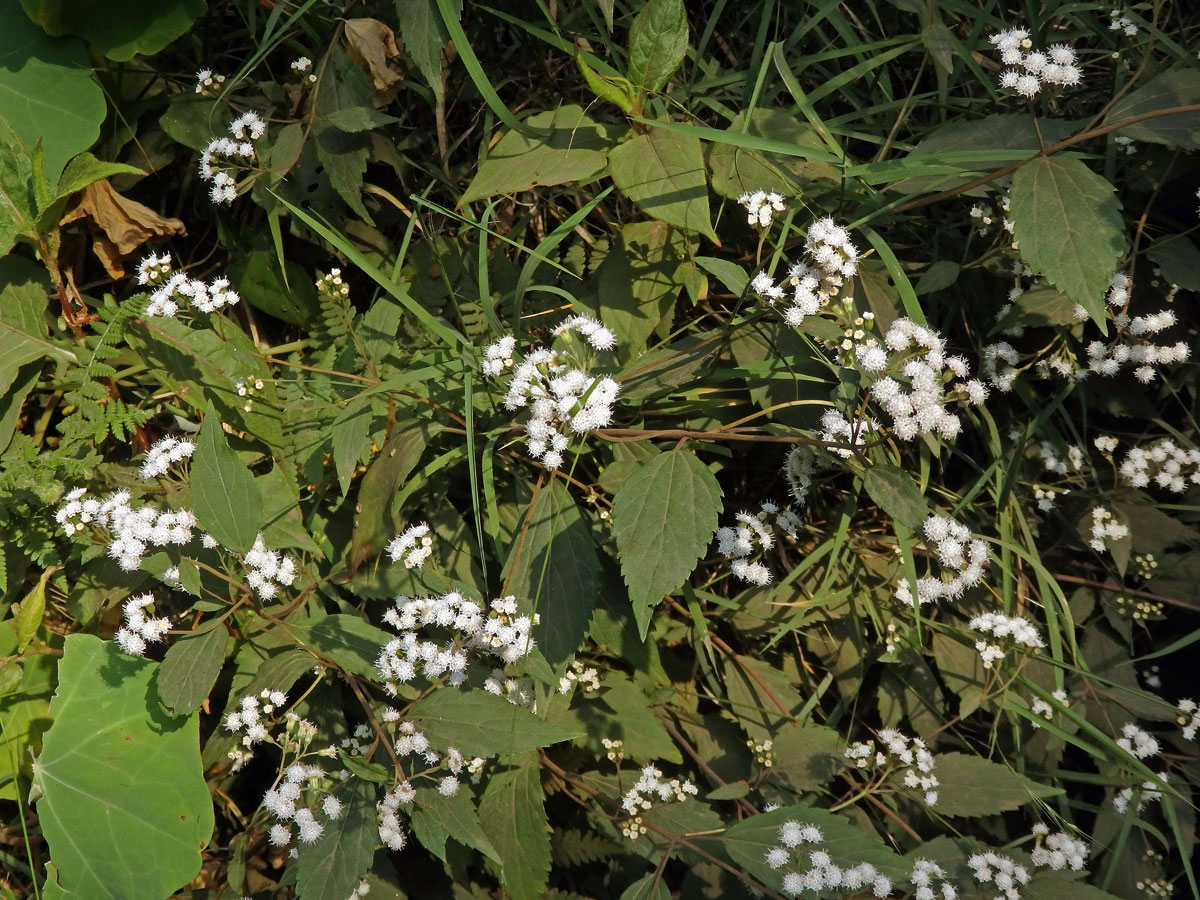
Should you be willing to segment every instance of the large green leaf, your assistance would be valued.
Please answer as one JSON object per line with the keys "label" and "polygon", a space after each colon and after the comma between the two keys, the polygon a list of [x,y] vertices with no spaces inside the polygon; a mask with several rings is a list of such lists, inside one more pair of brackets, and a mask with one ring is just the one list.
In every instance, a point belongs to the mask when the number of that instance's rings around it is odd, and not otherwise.
{"label": "large green leaf", "polygon": [[784,822],[794,821],[804,825],[815,825],[822,831],[823,839],[819,845],[804,845],[798,850],[800,868],[808,868],[807,851],[818,849],[825,851],[836,866],[849,867],[864,862],[872,864],[883,874],[895,879],[908,873],[903,860],[894,854],[880,841],[856,827],[846,818],[822,809],[801,805],[795,805],[777,809],[748,818],[729,827],[721,839],[729,856],[748,873],[770,888],[777,890],[781,887],[782,873],[788,869],[772,870],[765,862],[766,852],[780,846],[779,829]]}
{"label": "large green leaf", "polygon": [[528,754],[517,767],[492,775],[480,805],[480,820],[501,861],[499,875],[505,889],[512,900],[537,900],[543,895],[551,860],[549,826],[543,805],[540,772],[536,755]]}
{"label": "large green leaf", "polygon": [[[92,74],[92,68],[82,43],[73,38],[51,36],[31,22],[16,2],[0,3],[0,118],[6,119],[29,150],[41,139],[45,174],[51,183],[55,182],[69,159],[90,147],[96,140],[107,110],[103,92]],[[125,15],[112,15],[111,5],[105,4],[110,20],[123,20]]]}
{"label": "large green leaf", "polygon": [[119,12],[106,0],[20,0],[30,18],[51,35],[73,34],[83,38],[112,60],[126,61],[138,54],[153,55],[185,33],[195,20],[207,7],[205,0],[122,0]]}
{"label": "large green leaf", "polygon": [[686,12],[682,0],[650,0],[642,6],[632,25],[629,36],[628,80],[640,94],[659,91],[683,61],[688,46],[688,25]]}
{"label": "large green leaf", "polygon": [[970,754],[947,753],[937,754],[935,773],[939,781],[937,811],[942,814],[956,816],[980,816],[1012,810],[1028,802],[1061,794],[1062,790],[1037,783],[1003,765]]}
{"label": "large green leaf", "polygon": [[530,116],[525,123],[539,132],[539,137],[529,137],[515,131],[507,132],[489,153],[459,201],[461,205],[496,195],[528,190],[539,185],[554,185],[589,180],[601,172],[607,162],[607,154],[622,130],[616,126],[593,122],[578,105],[565,105]]}
{"label": "large green leaf", "polygon": [[44,736],[42,753],[33,766],[40,824],[58,873],[58,882],[48,882],[45,897],[76,897],[94,900],[160,900],[184,886],[200,870],[200,852],[212,836],[213,810],[200,763],[197,715],[175,719],[161,710],[154,681],[159,665],[121,652],[116,645],[87,634],[68,635],[59,668],[59,688],[49,708],[54,723]]}
{"label": "large green leaf", "polygon": [[220,418],[214,406],[210,402],[197,442],[197,447],[190,467],[190,480],[194,511],[199,525],[228,549],[241,553],[249,552],[259,531],[260,500],[254,477],[227,443]]}
{"label": "large green leaf", "polygon": [[1034,270],[1086,309],[1093,319],[1103,327],[1106,291],[1124,250],[1124,231],[1121,210],[1112,185],[1076,158],[1039,156],[1020,167],[1014,175],[1011,191],[1010,214],[1021,256]]}
{"label": "large green leaf", "polygon": [[604,739],[621,739],[626,757],[644,763],[654,763],[657,759],[681,764],[681,754],[662,722],[652,709],[648,696],[638,685],[616,672],[609,672],[604,675],[601,686],[597,691],[577,695],[572,707],[555,716],[555,723],[585,733],[586,746],[600,757],[605,754]]}
{"label": "large green leaf", "polygon": [[343,802],[343,811],[339,819],[331,821],[318,812],[317,816],[324,826],[324,832],[311,847],[299,847],[296,885],[299,900],[346,900],[370,868],[378,839],[375,785],[354,777],[337,796]]}
{"label": "large green leaf", "polygon": [[17,375],[18,370],[26,363],[42,359],[50,353],[61,359],[73,359],[71,352],[53,345],[48,340],[49,330],[46,313],[48,294],[48,285],[44,269],[33,262],[17,256],[10,256],[0,260],[0,395],[4,394]]}
{"label": "large green leaf", "polygon": [[451,796],[443,796],[430,789],[424,788],[419,791],[419,805],[412,810],[411,818],[414,831],[423,845],[441,859],[446,860],[445,843],[447,838],[452,838],[467,847],[477,850],[495,862],[501,862],[500,858],[484,830],[470,792],[461,790]]}
{"label": "large green leaf", "polygon": [[592,535],[574,500],[559,480],[555,479],[541,490],[529,510],[524,526],[517,534],[505,571],[507,591],[516,596],[525,610],[539,614],[540,622],[534,626],[532,633],[547,661],[555,665],[571,657],[578,648],[584,636],[601,589],[600,564]]}
{"label": "large green leaf", "polygon": [[205,633],[176,641],[165,654],[157,681],[158,694],[165,707],[175,715],[191,713],[207,698],[224,663],[228,633],[223,625],[218,625]]}
{"label": "large green leaf", "polygon": [[699,139],[693,136],[652,128],[649,132],[636,134],[629,140],[619,145],[609,153],[610,172],[616,185],[644,211],[653,217],[681,228],[686,232],[704,234],[716,243],[720,243],[711,225],[705,167]]}
{"label": "large green leaf", "polygon": [[4,118],[0,106],[0,254],[7,254],[16,242],[17,237],[32,231],[37,211],[37,203],[34,195],[32,163],[29,154],[20,137]]}
{"label": "large green leaf", "polygon": [[690,451],[682,449],[658,455],[629,477],[614,498],[612,515],[619,560],[641,634],[645,636],[653,609],[664,595],[678,588],[690,574],[716,531],[722,494],[719,484],[705,465]]}
{"label": "large green leaf", "polygon": [[[1157,75],[1141,87],[1118,99],[1105,117],[1105,124],[1111,124],[1137,116],[1175,107],[1200,104],[1200,71],[1190,68],[1168,70]],[[1195,111],[1152,118],[1126,127],[1118,133],[1139,140],[1153,142],[1186,149],[1200,149],[1200,112]]]}
{"label": "large green leaf", "polygon": [[480,756],[485,757],[523,752],[578,737],[578,733],[569,732],[498,696],[482,690],[442,688],[419,700],[410,707],[407,718],[415,723],[437,749],[456,747],[467,757]]}

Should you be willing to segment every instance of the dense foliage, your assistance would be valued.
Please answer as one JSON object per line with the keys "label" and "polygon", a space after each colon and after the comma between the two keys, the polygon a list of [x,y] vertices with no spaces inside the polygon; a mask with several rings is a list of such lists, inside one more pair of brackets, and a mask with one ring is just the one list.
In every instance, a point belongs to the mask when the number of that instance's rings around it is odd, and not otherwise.
{"label": "dense foliage", "polygon": [[932,0],[466,3],[461,0],[132,0],[123,4],[22,0],[0,7],[0,744],[1,896],[62,898],[419,897],[630,900],[771,896],[1088,900],[1195,896],[1197,746],[1200,464],[1195,360],[1200,111],[1199,17],[1189,3],[1011,3]]}

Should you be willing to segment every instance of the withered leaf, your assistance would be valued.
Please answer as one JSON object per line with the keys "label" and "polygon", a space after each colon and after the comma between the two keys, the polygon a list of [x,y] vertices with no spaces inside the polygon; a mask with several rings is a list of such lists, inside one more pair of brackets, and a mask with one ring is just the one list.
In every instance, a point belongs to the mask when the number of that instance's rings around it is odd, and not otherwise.
{"label": "withered leaf", "polygon": [[148,241],[187,235],[185,226],[181,219],[164,217],[142,204],[123,196],[114,190],[106,178],[84,188],[74,206],[67,211],[59,224],[64,225],[80,219],[87,219],[93,242],[93,250],[111,277],[120,279],[125,273],[123,260]]}
{"label": "withered leaf", "polygon": [[401,55],[392,29],[379,20],[371,18],[356,18],[346,21],[345,28],[349,53],[356,63],[371,76],[376,107],[384,106],[393,99],[403,84],[403,75],[393,60]]}

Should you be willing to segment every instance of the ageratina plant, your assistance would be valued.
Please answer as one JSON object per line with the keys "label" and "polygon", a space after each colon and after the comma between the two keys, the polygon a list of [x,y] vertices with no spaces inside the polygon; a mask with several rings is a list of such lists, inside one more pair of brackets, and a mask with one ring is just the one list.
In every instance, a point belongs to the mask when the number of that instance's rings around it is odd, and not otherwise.
{"label": "ageratina plant", "polygon": [[[339,899],[400,895],[504,900],[771,897],[908,900],[1197,897],[1193,798],[1200,710],[1191,680],[1200,549],[1197,539],[1195,118],[1200,100],[1188,6],[854,4],[579,3],[553,5],[408,4],[162,4],[133,17],[77,10],[67,35],[18,9],[0,30],[14,64],[1,69],[0,236],[0,788],[6,897]],[[32,73],[64,89],[36,96]]]}

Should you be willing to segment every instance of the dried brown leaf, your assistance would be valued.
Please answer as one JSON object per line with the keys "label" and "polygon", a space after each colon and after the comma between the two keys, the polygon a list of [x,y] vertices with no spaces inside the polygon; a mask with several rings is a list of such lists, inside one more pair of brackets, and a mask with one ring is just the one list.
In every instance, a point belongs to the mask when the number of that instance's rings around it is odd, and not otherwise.
{"label": "dried brown leaf", "polygon": [[345,27],[349,52],[354,61],[368,73],[372,80],[376,106],[382,107],[392,100],[403,84],[404,76],[392,60],[401,56],[393,30],[381,21],[371,18],[355,18],[347,21]]}
{"label": "dried brown leaf", "polygon": [[146,242],[187,235],[185,225],[180,219],[164,217],[142,204],[123,196],[114,190],[106,178],[88,186],[81,193],[74,206],[67,211],[59,225],[64,225],[80,219],[86,219],[93,239],[93,250],[111,277],[120,279],[125,273],[123,261]]}

